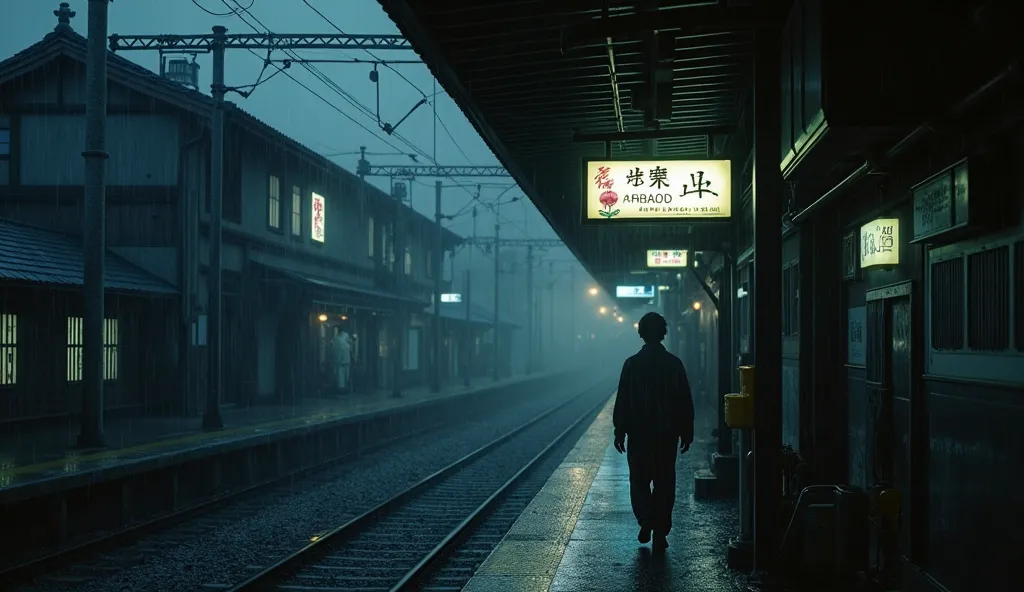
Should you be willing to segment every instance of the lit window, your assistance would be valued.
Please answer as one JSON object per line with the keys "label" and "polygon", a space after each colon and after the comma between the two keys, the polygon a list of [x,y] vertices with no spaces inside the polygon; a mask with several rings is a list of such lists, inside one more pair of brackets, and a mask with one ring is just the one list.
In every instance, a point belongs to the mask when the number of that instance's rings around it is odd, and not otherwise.
{"label": "lit window", "polygon": [[79,317],[69,317],[67,320],[67,369],[66,374],[68,382],[76,382],[82,380],[83,319]]}
{"label": "lit window", "polygon": [[292,191],[292,202],[291,231],[293,236],[301,236],[301,189],[297,186],[293,186]]}
{"label": "lit window", "polygon": [[118,319],[112,318],[104,319],[104,328],[103,341],[104,345],[103,364],[103,374],[104,380],[117,380],[118,376],[118,366],[119,326]]}
{"label": "lit window", "polygon": [[373,217],[369,217],[368,222],[368,256],[372,259],[374,256],[375,238],[374,234],[375,222]]}
{"label": "lit window", "polygon": [[276,229],[280,229],[281,221],[280,182],[278,177],[271,175],[269,179],[268,221],[270,227]]}
{"label": "lit window", "polygon": [[406,247],[404,255],[404,271],[405,275],[411,275],[412,271],[412,256],[410,248]]}
{"label": "lit window", "polygon": [[17,323],[17,316],[12,314],[0,314],[0,386],[9,386],[17,383],[17,340],[18,336]]}
{"label": "lit window", "polygon": [[[83,319],[79,317],[68,317],[67,322],[67,381],[72,382],[82,381],[83,347]],[[119,326],[118,319],[109,319],[104,319],[103,328],[103,380],[117,380],[119,361],[118,351],[119,341]]]}

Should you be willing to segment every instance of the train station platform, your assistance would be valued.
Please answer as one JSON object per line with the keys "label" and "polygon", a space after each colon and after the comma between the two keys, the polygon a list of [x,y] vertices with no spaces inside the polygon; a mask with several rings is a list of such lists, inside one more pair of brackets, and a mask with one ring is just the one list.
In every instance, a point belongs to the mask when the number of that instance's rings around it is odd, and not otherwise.
{"label": "train station platform", "polygon": [[628,469],[625,456],[616,452],[612,444],[612,399],[503,539],[464,588],[464,592],[571,592],[623,590],[670,592],[736,592],[746,590],[747,575],[730,570],[725,563],[728,540],[738,528],[736,501],[694,501],[694,473],[707,467],[712,442],[697,442],[677,462],[677,493],[673,529],[668,538],[670,545],[664,555],[651,553],[650,545],[640,545],[636,539],[638,529],[629,502]]}
{"label": "train station platform", "polygon": [[573,372],[567,371],[513,377],[498,381],[481,378],[468,387],[455,383],[435,393],[426,388],[409,388],[398,398],[387,392],[304,400],[293,405],[222,409],[224,429],[202,431],[200,417],[154,417],[110,418],[106,425],[106,449],[76,450],[77,425],[5,435],[0,440],[0,522],[26,535],[0,542],[0,569],[10,566],[9,559],[47,549],[57,549],[101,533],[108,533],[197,506],[349,456],[355,456],[396,439],[445,424],[455,416],[485,410],[506,392],[572,383]]}

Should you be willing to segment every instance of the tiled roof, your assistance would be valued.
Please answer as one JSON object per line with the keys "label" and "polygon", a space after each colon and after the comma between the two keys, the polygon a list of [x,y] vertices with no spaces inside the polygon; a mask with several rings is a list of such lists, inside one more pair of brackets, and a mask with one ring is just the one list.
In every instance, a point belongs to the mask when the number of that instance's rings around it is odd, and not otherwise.
{"label": "tiled roof", "polygon": [[[134,89],[157,97],[181,108],[209,117],[213,104],[213,99],[207,95],[165,78],[109,50],[107,54],[108,77]],[[0,84],[34,70],[41,63],[60,55],[65,55],[84,63],[87,53],[87,39],[70,28],[60,28],[48,34],[40,41],[0,62]],[[301,152],[327,169],[354,180],[358,178],[355,174],[269,125],[248,112],[229,102],[233,106],[227,113],[231,119],[249,128],[269,135]],[[392,200],[391,196],[373,185],[368,185],[370,191],[379,199]],[[455,242],[462,242],[462,237],[446,229],[449,239]],[[427,216],[417,213],[421,219],[432,222]]]}
{"label": "tiled roof", "polygon": [[[84,282],[84,257],[83,244],[75,237],[0,218],[0,280],[60,286],[82,286]],[[169,284],[108,251],[105,258],[105,287],[110,290],[166,294],[175,294],[176,290]]]}

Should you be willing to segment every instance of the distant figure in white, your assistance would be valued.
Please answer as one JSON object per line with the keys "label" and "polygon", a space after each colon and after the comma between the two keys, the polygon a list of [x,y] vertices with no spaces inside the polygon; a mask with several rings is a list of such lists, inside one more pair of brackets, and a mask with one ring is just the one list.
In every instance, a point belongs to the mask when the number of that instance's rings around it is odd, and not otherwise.
{"label": "distant figure in white", "polygon": [[339,392],[345,392],[349,385],[352,356],[353,342],[351,336],[346,332],[340,328],[336,328],[334,337],[332,341],[332,351],[334,358],[334,363],[336,374],[336,387]]}

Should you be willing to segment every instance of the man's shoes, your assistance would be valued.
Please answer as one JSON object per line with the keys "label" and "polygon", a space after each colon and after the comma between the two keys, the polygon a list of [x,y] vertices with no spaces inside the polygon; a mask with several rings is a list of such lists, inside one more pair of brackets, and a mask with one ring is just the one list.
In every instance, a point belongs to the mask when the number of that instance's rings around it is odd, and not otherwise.
{"label": "man's shoes", "polygon": [[650,542],[652,532],[650,528],[641,527],[637,539],[641,544],[645,544]]}
{"label": "man's shoes", "polygon": [[653,543],[651,548],[655,551],[663,551],[669,547],[669,544],[665,535],[655,534]]}

